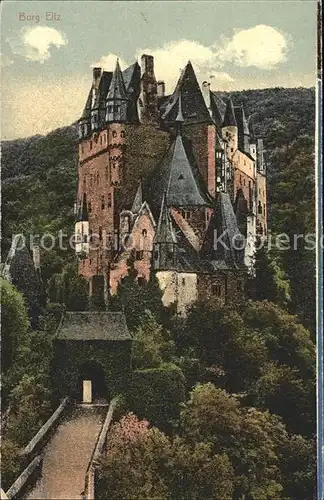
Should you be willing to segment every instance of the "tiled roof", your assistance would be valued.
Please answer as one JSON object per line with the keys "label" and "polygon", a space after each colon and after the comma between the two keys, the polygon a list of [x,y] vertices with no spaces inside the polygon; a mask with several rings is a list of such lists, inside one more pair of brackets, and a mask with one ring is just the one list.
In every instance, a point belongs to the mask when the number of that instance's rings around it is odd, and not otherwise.
{"label": "tiled roof", "polygon": [[120,312],[97,312],[88,311],[84,312],[65,312],[64,316],[57,330],[56,337],[59,340],[73,340],[82,341],[95,340],[118,341],[131,340],[131,336],[127,327],[125,315]]}

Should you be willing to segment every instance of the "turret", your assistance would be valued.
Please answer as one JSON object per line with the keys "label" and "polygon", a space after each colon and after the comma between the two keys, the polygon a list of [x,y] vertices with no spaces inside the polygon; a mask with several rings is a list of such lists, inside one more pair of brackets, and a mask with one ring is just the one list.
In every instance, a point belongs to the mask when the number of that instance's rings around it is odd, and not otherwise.
{"label": "turret", "polygon": [[228,158],[231,159],[233,155],[238,148],[238,129],[236,120],[234,110],[233,104],[231,98],[229,97],[226,104],[226,108],[223,122],[222,131],[222,136],[226,144],[226,153]]}
{"label": "turret", "polygon": [[118,58],[117,60],[116,67],[113,75],[109,90],[107,94],[106,101],[106,122],[111,123],[119,123],[127,121],[127,109],[128,99],[122,73],[120,67]]}

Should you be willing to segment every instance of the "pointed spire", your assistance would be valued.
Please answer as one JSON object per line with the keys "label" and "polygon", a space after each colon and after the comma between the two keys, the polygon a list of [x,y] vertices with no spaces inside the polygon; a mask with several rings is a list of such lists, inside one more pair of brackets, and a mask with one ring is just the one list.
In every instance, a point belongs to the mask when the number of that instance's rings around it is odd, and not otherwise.
{"label": "pointed spire", "polygon": [[113,75],[109,90],[107,96],[107,100],[127,100],[127,95],[125,86],[122,73],[120,67],[119,63],[119,59],[117,58],[116,66]]}
{"label": "pointed spire", "polygon": [[132,213],[135,214],[139,213],[143,203],[142,186],[142,184],[140,180],[133,203],[131,210]]}
{"label": "pointed spire", "polygon": [[180,92],[178,100],[178,112],[175,121],[177,132],[179,134],[181,134],[184,121],[182,110],[182,96],[181,92]]}
{"label": "pointed spire", "polygon": [[237,124],[235,116],[233,104],[231,98],[232,97],[229,97],[226,104],[225,117],[224,115],[223,127],[232,126],[237,126]]}
{"label": "pointed spire", "polygon": [[170,243],[174,244],[177,243],[175,232],[172,226],[172,222],[170,216],[169,210],[167,206],[167,195],[165,191],[163,196],[157,229],[154,240],[155,243]]}

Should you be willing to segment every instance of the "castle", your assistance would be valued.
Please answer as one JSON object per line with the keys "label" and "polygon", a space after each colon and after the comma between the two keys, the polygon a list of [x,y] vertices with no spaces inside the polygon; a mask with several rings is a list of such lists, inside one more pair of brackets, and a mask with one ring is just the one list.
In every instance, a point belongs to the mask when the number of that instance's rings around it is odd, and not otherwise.
{"label": "castle", "polygon": [[204,82],[200,88],[191,62],[184,68],[172,94],[165,95],[165,82],[156,80],[152,55],[142,55],[141,66],[136,62],[122,72],[118,60],[114,72],[103,71],[99,68],[93,68],[93,82],[81,117],[78,123],[79,139],[78,186],[76,206],[76,252],[79,258],[79,274],[89,279],[89,294],[102,293],[107,303],[110,294],[116,293],[118,284],[131,268],[135,269],[139,280],[149,280],[151,273],[155,273],[163,293],[163,303],[167,306],[173,304],[179,314],[185,314],[186,310],[197,298],[215,296],[223,303],[244,301],[247,276],[253,271],[256,237],[267,233],[266,172],[262,139],[253,136],[243,106],[233,106],[231,98],[224,102],[211,90],[209,82]]}

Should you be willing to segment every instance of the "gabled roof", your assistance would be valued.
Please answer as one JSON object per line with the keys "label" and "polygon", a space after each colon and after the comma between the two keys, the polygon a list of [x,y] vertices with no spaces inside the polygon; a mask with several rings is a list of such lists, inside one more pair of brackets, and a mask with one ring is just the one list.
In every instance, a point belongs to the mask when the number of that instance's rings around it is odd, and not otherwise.
{"label": "gabled roof", "polygon": [[231,98],[232,97],[229,97],[226,103],[226,108],[223,123],[223,127],[230,126],[237,126],[237,124],[235,116],[233,104]]}
{"label": "gabled roof", "polygon": [[215,208],[207,230],[200,254],[203,259],[210,262],[214,269],[226,269],[240,268],[244,269],[244,250],[239,249],[245,239],[239,230],[230,197],[228,193],[221,192],[217,194]]}
{"label": "gabled roof", "polygon": [[168,206],[182,207],[191,206],[210,206],[211,201],[201,179],[193,154],[188,143],[185,145],[185,138],[179,133],[171,144],[156,174],[154,181],[154,189],[153,196],[157,205],[161,204],[161,193],[166,192],[166,202]]}
{"label": "gabled roof", "polygon": [[107,94],[106,100],[127,100],[128,98],[126,91],[125,84],[123,79],[123,75],[120,68],[119,62],[118,58],[117,60],[116,66],[115,68],[111,82],[109,90]]}
{"label": "gabled roof", "polygon": [[190,60],[187,64],[180,77],[173,93],[161,109],[161,117],[164,122],[170,124],[174,123],[178,114],[179,108],[179,98],[181,92],[182,98],[182,111],[184,123],[195,123],[204,122],[211,123],[211,118],[207,108],[193,68]]}
{"label": "gabled roof", "polygon": [[66,340],[87,341],[92,340],[115,341],[120,341],[131,340],[131,336],[127,327],[125,315],[120,312],[99,312],[88,311],[84,312],[65,312],[56,334],[56,339],[61,340]]}
{"label": "gabled roof", "polygon": [[177,242],[176,235],[172,223],[168,207],[166,201],[166,191],[163,196],[162,201],[159,218],[158,224],[156,232],[154,239],[154,243],[167,243],[176,244]]}

